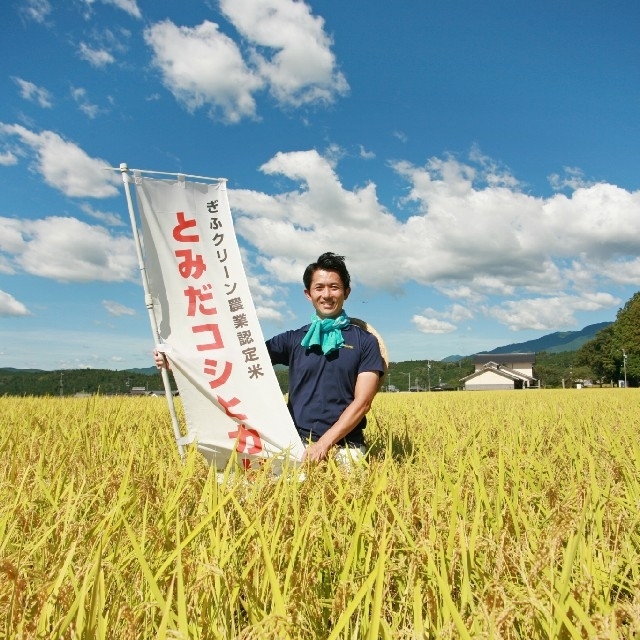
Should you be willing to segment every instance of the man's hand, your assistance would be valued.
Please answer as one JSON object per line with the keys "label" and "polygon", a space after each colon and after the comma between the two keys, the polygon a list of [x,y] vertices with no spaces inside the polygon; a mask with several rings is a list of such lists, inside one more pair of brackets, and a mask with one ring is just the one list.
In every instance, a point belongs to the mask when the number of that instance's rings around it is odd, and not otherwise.
{"label": "man's hand", "polygon": [[160,352],[156,349],[154,349],[153,353],[155,365],[159,369],[165,368],[169,370],[172,369],[169,362],[164,354]]}
{"label": "man's hand", "polygon": [[302,459],[303,463],[307,461],[316,463],[326,459],[332,446],[326,446],[320,439],[319,441],[310,443],[305,450]]}

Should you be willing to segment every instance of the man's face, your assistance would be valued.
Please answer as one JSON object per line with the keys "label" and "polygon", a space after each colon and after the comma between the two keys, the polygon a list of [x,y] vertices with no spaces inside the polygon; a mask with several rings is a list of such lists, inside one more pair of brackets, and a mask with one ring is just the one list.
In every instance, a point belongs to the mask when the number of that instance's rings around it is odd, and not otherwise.
{"label": "man's face", "polygon": [[329,318],[336,318],[342,311],[344,302],[348,297],[351,289],[345,289],[338,273],[334,271],[330,271],[319,269],[313,273],[310,288],[304,291],[305,295],[312,303],[318,317],[322,319]]}

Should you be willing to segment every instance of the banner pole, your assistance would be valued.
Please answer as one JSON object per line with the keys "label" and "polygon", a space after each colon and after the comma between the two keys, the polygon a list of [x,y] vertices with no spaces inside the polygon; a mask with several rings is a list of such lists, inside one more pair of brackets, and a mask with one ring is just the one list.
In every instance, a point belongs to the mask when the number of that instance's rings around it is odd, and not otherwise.
{"label": "banner pole", "polygon": [[[148,313],[152,331],[154,336],[154,343],[159,343],[160,337],[157,323],[153,309],[153,301],[149,287],[146,268],[144,261],[138,228],[129,186],[130,178],[127,164],[122,162],[120,166],[134,240],[145,298],[145,303]],[[161,373],[165,394],[171,418],[174,435],[180,456],[184,461],[184,447],[180,442],[181,434],[168,372],[166,367],[162,367]]]}

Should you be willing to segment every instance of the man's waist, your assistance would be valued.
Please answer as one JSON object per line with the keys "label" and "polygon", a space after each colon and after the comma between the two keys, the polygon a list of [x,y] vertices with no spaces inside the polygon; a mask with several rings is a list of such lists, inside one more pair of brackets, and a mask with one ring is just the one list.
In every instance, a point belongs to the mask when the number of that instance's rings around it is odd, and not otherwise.
{"label": "man's waist", "polygon": [[[349,446],[354,447],[359,447],[364,445],[364,440],[363,427],[356,427],[356,428],[336,443],[334,445],[341,447]],[[301,428],[296,428],[304,444],[310,442],[317,442],[324,434]]]}

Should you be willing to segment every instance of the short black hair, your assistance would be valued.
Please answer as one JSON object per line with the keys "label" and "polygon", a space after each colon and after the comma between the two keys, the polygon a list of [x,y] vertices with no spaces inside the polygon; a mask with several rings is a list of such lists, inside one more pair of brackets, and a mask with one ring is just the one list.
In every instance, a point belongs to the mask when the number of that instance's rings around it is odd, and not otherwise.
{"label": "short black hair", "polygon": [[310,289],[314,273],[318,270],[324,270],[337,272],[346,291],[350,286],[350,276],[345,263],[345,257],[337,255],[331,252],[326,252],[319,256],[316,262],[312,263],[307,266],[303,275],[303,282],[306,290]]}

